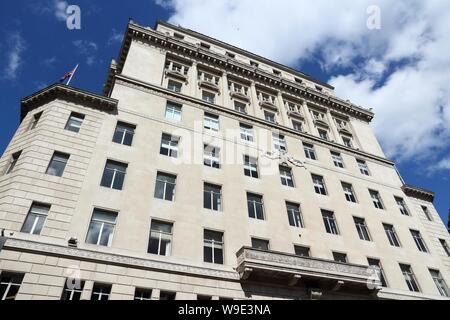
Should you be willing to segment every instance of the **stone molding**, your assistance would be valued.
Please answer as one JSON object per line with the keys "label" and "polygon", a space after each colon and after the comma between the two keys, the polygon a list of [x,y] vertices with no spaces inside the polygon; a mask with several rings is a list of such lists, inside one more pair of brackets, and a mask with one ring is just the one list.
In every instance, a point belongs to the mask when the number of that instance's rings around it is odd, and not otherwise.
{"label": "stone molding", "polygon": [[135,268],[153,270],[166,273],[174,273],[202,277],[215,278],[234,281],[239,281],[239,276],[237,272],[209,268],[178,263],[160,261],[135,257],[77,248],[57,245],[32,241],[7,238],[2,250],[7,250],[27,252],[38,254],[62,257],[75,260],[95,262],[96,263],[117,265],[129,268]]}

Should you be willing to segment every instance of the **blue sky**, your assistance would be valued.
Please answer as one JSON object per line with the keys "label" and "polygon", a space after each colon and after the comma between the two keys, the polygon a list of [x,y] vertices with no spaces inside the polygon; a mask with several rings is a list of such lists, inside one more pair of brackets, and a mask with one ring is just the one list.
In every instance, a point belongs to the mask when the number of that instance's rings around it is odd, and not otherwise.
{"label": "blue sky", "polygon": [[[80,67],[71,84],[95,92],[101,92],[110,60],[118,55],[122,34],[130,17],[140,24],[153,27],[158,19],[182,25],[291,66],[335,86],[339,96],[373,109],[376,115],[373,126],[388,156],[397,161],[400,172],[407,182],[436,192],[435,204],[445,223],[450,205],[450,55],[449,37],[450,3],[442,1],[408,1],[408,5],[395,1],[330,1],[279,0],[275,8],[272,1],[260,0],[257,7],[252,0],[158,0],[100,1],[74,0],[18,0],[0,2],[0,79],[2,115],[0,119],[0,155],[18,126],[20,99],[54,82],[79,63]],[[81,7],[81,30],[67,30],[64,9],[69,3]],[[380,13],[380,29],[367,29],[366,22],[373,12],[367,10],[375,2]]]}

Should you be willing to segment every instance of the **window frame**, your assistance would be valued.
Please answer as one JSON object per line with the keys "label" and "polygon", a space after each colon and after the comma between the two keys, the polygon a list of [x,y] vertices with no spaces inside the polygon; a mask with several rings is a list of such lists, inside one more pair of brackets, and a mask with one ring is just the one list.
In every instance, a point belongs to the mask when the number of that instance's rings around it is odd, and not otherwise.
{"label": "window frame", "polygon": [[[259,179],[258,163],[258,159],[252,157],[247,155],[244,155],[244,175],[251,178]],[[254,160],[254,162],[251,161]],[[248,163],[247,161],[248,158]],[[248,172],[249,174],[246,173]]]}
{"label": "window frame", "polygon": [[334,212],[329,210],[321,209],[322,218],[324,225],[326,233],[334,235],[340,235],[340,233],[335,213]]}
{"label": "window frame", "polygon": [[[325,196],[328,196],[328,192],[325,181],[323,176],[312,173],[311,175],[315,192],[317,194]],[[320,181],[320,185],[319,183]]]}
{"label": "window frame", "polygon": [[383,227],[385,231],[385,233],[391,246],[399,248],[402,247],[400,240],[396,232],[395,227],[391,224],[383,223]]}
{"label": "window frame", "polygon": [[[116,228],[118,221],[119,212],[97,208],[94,208],[91,217],[88,227],[88,230],[86,234],[86,238],[85,242],[88,244],[98,246],[111,247],[113,241]],[[93,223],[100,224],[100,228],[99,229],[97,238],[96,243],[93,243],[88,241],[90,237],[91,227],[95,224]],[[111,231],[108,236],[108,241],[106,245],[100,243],[104,234],[105,225],[109,227]],[[109,215],[115,218],[108,221],[106,219],[96,218],[94,217],[96,213],[105,214]],[[95,230],[94,233],[95,235]]]}
{"label": "window frame", "polygon": [[[150,224],[150,228],[148,244],[147,253],[153,255],[169,257],[172,253],[173,241],[173,232],[174,224],[175,223],[156,219],[152,219]],[[150,252],[151,245],[151,241],[157,239],[158,247],[157,252]],[[154,228],[157,224],[167,226],[165,227],[170,227],[170,232],[167,232],[160,229]],[[170,240],[165,244],[164,253],[163,255],[162,252],[163,238],[166,240]],[[157,237],[153,237],[153,235],[157,235]]]}
{"label": "window frame", "polygon": [[[100,184],[101,187],[104,187],[109,189],[114,190],[120,191],[124,189],[125,181],[128,169],[128,165],[129,164],[110,159],[107,159],[104,168]],[[112,174],[110,183],[108,185],[108,172]],[[120,184],[116,185],[117,177],[119,177],[119,183]],[[121,167],[119,169],[116,167]]]}
{"label": "window frame", "polygon": [[[26,217],[22,226],[20,232],[33,235],[39,235],[41,234],[48,216],[51,209],[51,205],[43,203],[33,201],[30,207]],[[25,227],[31,219],[35,219],[34,220],[29,231],[26,231]],[[39,231],[35,233],[37,227]],[[41,211],[42,208],[42,213]],[[39,228],[38,226],[39,223]]]}
{"label": "window frame", "polygon": [[[205,263],[208,263],[220,265],[224,265],[225,263],[225,247],[224,232],[220,231],[212,230],[208,229],[204,229],[203,236],[203,249],[204,253],[202,254],[204,255],[203,260]],[[207,233],[213,234],[221,237],[221,241],[217,241],[212,237],[209,239],[207,239]],[[206,252],[207,248],[211,248],[211,261],[207,261]],[[216,255],[216,254],[215,250],[220,250],[221,256],[219,260],[217,262]],[[218,248],[215,247],[216,243],[218,246]],[[208,246],[210,243],[210,247]]]}
{"label": "window frame", "polygon": [[366,219],[361,217],[353,216],[353,220],[360,240],[371,242],[372,240],[366,221]]}
{"label": "window frame", "polygon": [[289,225],[296,228],[305,228],[305,226],[301,209],[301,205],[297,203],[296,203],[288,201],[285,202]]}
{"label": "window frame", "polygon": [[70,159],[71,155],[67,153],[56,151],[55,150],[50,160],[46,170],[44,174],[57,177],[63,177],[65,170]]}
{"label": "window frame", "polygon": [[[134,139],[137,127],[136,125],[132,124],[122,121],[117,121],[113,136],[112,142],[116,144],[131,147],[133,146]],[[121,137],[117,134],[121,133]],[[127,140],[128,139],[131,141],[127,142]]]}
{"label": "window frame", "polygon": [[308,159],[317,161],[318,160],[317,153],[316,153],[314,145],[306,143],[302,143],[305,155],[306,158]]}
{"label": "window frame", "polygon": [[182,118],[182,105],[169,101],[167,101],[165,110],[165,114],[164,116],[167,120],[175,122],[181,122]]}
{"label": "window frame", "polygon": [[[155,182],[155,187],[154,198],[166,201],[174,202],[175,200],[176,189],[177,175],[172,174],[160,171],[157,171]],[[168,190],[167,185],[169,185],[173,186],[172,196],[168,200],[167,195]],[[158,197],[157,194],[158,188],[162,183],[163,185],[163,189],[162,198]],[[174,182],[170,182],[165,179],[166,180],[161,179],[161,177],[168,178],[172,178]]]}
{"label": "window frame", "polygon": [[[266,219],[266,215],[264,205],[264,200],[263,196],[255,193],[247,192],[247,204],[248,214],[249,218],[261,221],[265,221]],[[257,211],[258,206],[260,207],[262,212],[260,212],[261,215],[258,216],[258,209]],[[250,200],[250,198],[251,197],[254,199]],[[260,200],[260,202],[259,202],[255,200]],[[253,214],[254,216],[251,215]]]}
{"label": "window frame", "polygon": [[[222,186],[206,182],[204,182],[203,193],[203,208],[209,210],[219,212],[223,212]],[[206,200],[208,196],[209,198],[211,208],[207,208],[207,204]],[[215,189],[219,191],[220,192],[216,192],[212,190]],[[211,189],[208,191],[206,190],[207,187]],[[216,201],[217,199],[217,203],[215,203]]]}
{"label": "window frame", "polygon": [[85,119],[85,115],[77,112],[71,112],[67,121],[64,129],[71,132],[78,133],[80,132],[82,125]]}
{"label": "window frame", "polygon": [[180,137],[174,136],[174,135],[163,132],[161,137],[160,152],[161,155],[173,158],[178,158],[179,152],[179,148]]}

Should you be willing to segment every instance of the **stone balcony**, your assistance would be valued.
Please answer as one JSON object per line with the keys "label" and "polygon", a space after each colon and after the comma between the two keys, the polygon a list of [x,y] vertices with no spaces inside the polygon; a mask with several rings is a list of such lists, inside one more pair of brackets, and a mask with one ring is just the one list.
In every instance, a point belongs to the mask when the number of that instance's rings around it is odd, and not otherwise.
{"label": "stone balcony", "polygon": [[248,281],[288,286],[303,286],[320,293],[327,291],[350,290],[354,292],[375,293],[380,289],[380,283],[373,278],[373,273],[369,272],[366,266],[335,262],[336,261],[304,257],[284,253],[269,251],[265,251],[248,247],[243,247],[237,253],[238,271],[241,281]]}

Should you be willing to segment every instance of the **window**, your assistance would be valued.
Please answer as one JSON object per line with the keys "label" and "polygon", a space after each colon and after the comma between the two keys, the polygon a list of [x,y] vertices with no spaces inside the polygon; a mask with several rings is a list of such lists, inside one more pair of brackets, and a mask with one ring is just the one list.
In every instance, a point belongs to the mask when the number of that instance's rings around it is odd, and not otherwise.
{"label": "window", "polygon": [[403,199],[399,197],[394,197],[398,207],[402,215],[408,216],[410,215],[407,207]]}
{"label": "window", "polygon": [[215,102],[215,95],[214,93],[203,90],[202,93],[202,100],[206,102],[214,104]]}
{"label": "window", "polygon": [[377,276],[379,280],[382,287],[387,287],[387,283],[386,278],[384,274],[384,271],[381,264],[380,260],[371,258],[367,258],[369,266],[375,268]]}
{"label": "window", "polygon": [[322,129],[318,129],[319,137],[324,140],[329,140],[329,138],[328,131]]}
{"label": "window", "polygon": [[16,297],[22,283],[24,275],[22,274],[10,273],[6,272],[2,272],[0,275],[0,299],[1,301],[10,300],[15,300]]}
{"label": "window", "polygon": [[245,96],[248,96],[248,92],[249,88],[248,87],[241,84],[239,84],[235,82],[229,81],[228,83],[228,87],[231,93],[238,93]]}
{"label": "window", "polygon": [[152,300],[152,290],[150,289],[137,288],[135,289],[134,300],[137,301],[148,301]]}
{"label": "window", "polygon": [[450,295],[449,290],[439,270],[437,270],[429,269],[430,273],[437,288],[441,296],[445,297],[449,297]]}
{"label": "window", "polygon": [[384,206],[380,195],[378,191],[370,190],[369,191],[370,195],[372,199],[373,203],[375,207],[375,208],[380,209],[384,209]]}
{"label": "window", "polygon": [[422,237],[420,232],[416,230],[410,230],[411,234],[416,245],[419,251],[424,252],[428,252],[427,247]]}
{"label": "window", "polygon": [[261,103],[268,103],[274,106],[275,105],[276,97],[273,95],[269,94],[259,91],[257,91],[257,95],[258,99]]}
{"label": "window", "polygon": [[327,192],[324,180],[322,176],[314,175],[313,173],[312,178],[313,182],[315,191],[317,194],[326,195],[327,195]]}
{"label": "window", "polygon": [[348,202],[351,202],[356,203],[357,201],[352,185],[347,183],[341,182],[342,186],[345,196],[345,197]]}
{"label": "window", "polygon": [[204,145],[204,164],[205,166],[213,168],[220,169],[220,150],[219,148],[207,145]]}
{"label": "window", "polygon": [[430,222],[434,220],[433,219],[430,212],[429,211],[428,207],[424,206],[422,206],[422,209],[426,217]]}
{"label": "window", "polygon": [[269,122],[274,123],[276,122],[275,113],[267,111],[264,111],[264,116],[265,120]]}
{"label": "window", "polygon": [[323,88],[319,86],[315,86],[315,89],[319,91],[323,91]]}
{"label": "window", "polygon": [[219,85],[220,77],[216,75],[214,75],[210,73],[199,70],[197,75],[198,77],[198,81],[204,81],[214,85],[217,86]]}
{"label": "window", "polygon": [[201,48],[209,50],[210,49],[210,45],[203,42],[201,42],[200,45]]}
{"label": "window", "polygon": [[160,292],[160,296],[159,300],[175,300],[176,298],[176,294],[175,292],[161,291]]}
{"label": "window", "polygon": [[174,175],[167,174],[160,172],[157,173],[157,174],[154,197],[160,199],[170,201],[174,201],[176,181],[176,176]]}
{"label": "window", "polygon": [[42,229],[51,207],[50,205],[33,202],[29,210],[28,214],[24,223],[20,232],[37,235],[40,235]]}
{"label": "window", "polygon": [[348,256],[344,253],[333,252],[332,255],[333,253],[333,258],[335,262],[346,263],[348,263],[347,257]]}
{"label": "window", "polygon": [[189,67],[181,64],[170,60],[166,60],[165,69],[171,72],[174,72],[180,75],[187,76],[189,71]]}
{"label": "window", "polygon": [[227,57],[234,59],[235,58],[235,54],[232,53],[227,51],[226,54]]}
{"label": "window", "polygon": [[80,131],[81,127],[82,124],[85,117],[84,115],[78,113],[72,112],[66,124],[65,129],[66,130],[71,131],[77,133]]}
{"label": "window", "polygon": [[109,298],[111,291],[112,285],[108,284],[106,284],[94,283],[91,298],[90,300],[101,301],[105,300],[109,300]]}
{"label": "window", "polygon": [[240,124],[240,135],[242,140],[252,142],[254,141],[253,127],[252,126],[241,123]]}
{"label": "window", "polygon": [[343,159],[340,153],[335,152],[331,152],[331,154],[332,160],[335,166],[340,168],[344,168],[344,164]]}
{"label": "window", "polygon": [[224,264],[223,251],[223,245],[224,247],[223,238],[223,233],[221,232],[212,231],[208,230],[204,230],[204,262],[216,264]]}
{"label": "window", "polygon": [[87,236],[86,241],[87,243],[96,245],[101,246],[111,246],[117,218],[117,212],[113,212],[99,209],[94,209]]}
{"label": "window", "polygon": [[132,143],[136,127],[136,126],[129,124],[124,123],[122,122],[118,122],[116,126],[115,132],[113,138],[113,142],[123,145],[130,146],[132,145]]}
{"label": "window", "polygon": [[370,172],[367,163],[363,160],[361,160],[357,159],[357,163],[360,170],[361,174],[368,176],[370,176]]}
{"label": "window", "polygon": [[294,245],[294,246],[295,255],[302,257],[310,257],[310,248],[308,247]]}
{"label": "window", "polygon": [[180,34],[175,32],[174,35],[174,37],[180,40],[183,40],[184,39],[184,35]]}
{"label": "window", "polygon": [[273,133],[272,136],[275,149],[281,152],[286,152],[287,150],[285,138],[283,135],[281,135]]}
{"label": "window", "polygon": [[313,145],[309,144],[303,143],[303,146],[306,158],[313,160],[317,160],[317,158],[315,150]]}
{"label": "window", "polygon": [[294,121],[293,119],[292,123],[293,125],[293,129],[299,132],[304,132],[303,123],[298,121]]}
{"label": "window", "polygon": [[445,240],[443,239],[439,239],[440,242],[444,250],[444,251],[449,258],[450,256],[450,249]]}
{"label": "window", "polygon": [[54,152],[48,167],[46,171],[46,174],[59,177],[62,177],[63,174],[68,161],[70,156],[71,155],[59,152]]}
{"label": "window", "polygon": [[338,235],[339,233],[334,213],[330,211],[325,210],[321,210],[322,215],[324,224],[325,226],[326,232],[330,234]]}
{"label": "window", "polygon": [[255,178],[259,178],[258,171],[257,159],[249,157],[250,156],[245,155],[244,158],[244,174],[249,177]]}
{"label": "window", "polygon": [[286,201],[286,206],[288,218],[290,226],[296,227],[299,228],[303,228],[304,226],[302,216],[301,217],[300,205],[295,203],[287,202]]}
{"label": "window", "polygon": [[263,197],[259,195],[248,193],[247,194],[248,213],[250,218],[261,220],[265,220],[264,214]]}
{"label": "window", "polygon": [[313,120],[318,121],[320,121],[327,122],[325,113],[313,110],[311,112],[313,119]]}
{"label": "window", "polygon": [[384,229],[388,238],[389,242],[392,245],[390,246],[400,247],[400,242],[393,226],[388,224],[383,224]]}
{"label": "window", "polygon": [[33,115],[33,116],[29,126],[29,130],[31,130],[35,129],[43,113],[44,112],[40,112]]}
{"label": "window", "polygon": [[283,166],[279,166],[280,176],[282,185],[290,187],[294,187],[294,182],[292,174],[292,169],[288,167]]}
{"label": "window", "polygon": [[301,84],[303,83],[303,80],[299,78],[296,78],[294,79],[296,83]]}
{"label": "window", "polygon": [[343,136],[342,137],[342,138],[344,145],[350,148],[353,148],[353,145],[351,137]]}
{"label": "window", "polygon": [[170,90],[178,93],[181,92],[182,87],[182,83],[171,80],[168,81],[168,87],[166,87]]}
{"label": "window", "polygon": [[212,300],[212,296],[204,295],[197,295],[197,300],[202,301],[210,301]]}
{"label": "window", "polygon": [[279,70],[273,69],[273,74],[279,76],[281,76],[281,72]]}
{"label": "window", "polygon": [[151,223],[150,239],[149,240],[148,253],[163,256],[170,256],[171,252],[172,238],[172,234],[173,224],[171,223],[164,222],[153,220]]}
{"label": "window", "polygon": [[221,186],[214,185],[212,184],[204,183],[204,207],[205,209],[209,209],[215,211],[221,211],[222,207],[221,202],[222,204],[222,200],[221,191],[222,190]]}
{"label": "window", "polygon": [[251,240],[252,244],[252,248],[267,251],[269,251],[269,241],[267,240],[260,239],[256,238],[252,238]]}
{"label": "window", "polygon": [[10,174],[14,169],[19,159],[22,152],[23,151],[19,151],[19,152],[14,153],[11,157],[10,161],[6,168],[5,173],[5,175]]}
{"label": "window", "polygon": [[235,111],[245,114],[247,113],[246,108],[246,104],[242,103],[238,101],[234,101],[234,107]]}
{"label": "window", "polygon": [[173,136],[169,134],[163,133],[162,136],[161,144],[160,149],[160,154],[163,155],[175,158],[179,157],[178,156],[178,150],[179,138]]}
{"label": "window", "polygon": [[260,65],[258,63],[254,61],[250,61],[250,65],[253,67],[257,67],[256,68]]}
{"label": "window", "polygon": [[366,241],[371,241],[371,240],[367,226],[364,218],[354,217],[353,218],[354,222],[360,239]]}
{"label": "window", "polygon": [[204,129],[205,129],[218,132],[217,131],[219,130],[219,117],[216,115],[205,113],[204,118]]}
{"label": "window", "polygon": [[107,160],[103,174],[101,182],[101,186],[117,190],[122,190],[127,169],[128,165],[126,164],[111,160]]}
{"label": "window", "polygon": [[167,102],[165,114],[165,118],[173,121],[177,122],[181,121],[181,117],[182,107],[171,102]]}
{"label": "window", "polygon": [[65,282],[65,284],[61,298],[61,300],[68,301],[80,301],[81,299],[81,295],[83,291],[85,282],[78,279],[72,279],[68,278]]}
{"label": "window", "polygon": [[404,277],[404,278],[409,290],[413,292],[420,292],[420,290],[414,274],[410,265],[402,264],[400,264],[400,268]]}

